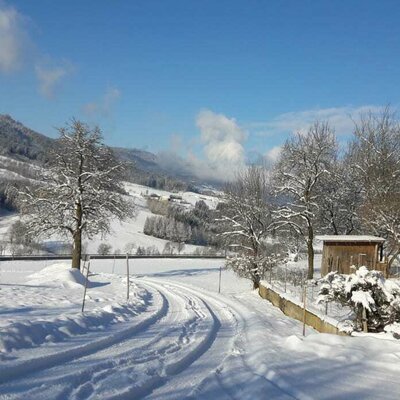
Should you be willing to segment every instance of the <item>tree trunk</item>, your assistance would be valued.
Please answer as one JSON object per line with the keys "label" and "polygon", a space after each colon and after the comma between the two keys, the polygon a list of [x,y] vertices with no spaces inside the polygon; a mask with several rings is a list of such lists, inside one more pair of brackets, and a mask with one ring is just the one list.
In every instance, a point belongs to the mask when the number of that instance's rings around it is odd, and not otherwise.
{"label": "tree trunk", "polygon": [[[389,256],[387,259],[388,263],[387,267],[388,271],[387,271],[389,274],[390,270],[390,269],[393,263],[400,254],[400,248],[392,255],[393,256],[389,258]],[[389,278],[389,275],[388,276]]]}
{"label": "tree trunk", "polygon": [[81,261],[82,245],[82,231],[81,227],[82,219],[82,207],[80,203],[79,202],[76,206],[76,215],[77,227],[73,235],[73,239],[74,241],[73,245],[72,260],[72,268],[76,268],[80,270]]}
{"label": "tree trunk", "polygon": [[81,262],[82,242],[82,233],[80,229],[79,229],[75,232],[74,237],[74,239],[72,257],[72,268],[75,268],[80,269]]}
{"label": "tree trunk", "polygon": [[258,250],[258,246],[253,241],[253,261],[252,263],[253,267],[253,271],[254,271],[252,275],[253,275],[253,289],[257,289],[259,288],[259,284],[261,280],[261,278],[258,269],[258,265],[256,261],[257,260]]}
{"label": "tree trunk", "polygon": [[313,232],[313,228],[309,225],[308,230],[307,248],[308,254],[308,270],[307,279],[313,279],[314,271],[314,256],[313,241],[314,237]]}

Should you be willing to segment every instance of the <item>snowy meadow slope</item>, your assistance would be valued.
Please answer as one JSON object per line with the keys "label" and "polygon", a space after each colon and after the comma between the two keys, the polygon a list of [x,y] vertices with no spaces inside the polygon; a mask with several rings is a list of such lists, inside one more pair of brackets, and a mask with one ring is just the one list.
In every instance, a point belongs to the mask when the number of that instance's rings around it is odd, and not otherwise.
{"label": "snowy meadow slope", "polygon": [[[135,253],[138,247],[142,247],[146,248],[154,246],[161,253],[168,241],[166,240],[143,234],[144,225],[147,217],[154,216],[149,209],[147,205],[146,196],[153,194],[167,198],[174,194],[182,198],[182,208],[190,209],[200,200],[204,201],[210,209],[215,209],[219,201],[218,197],[190,192],[181,192],[173,193],[168,191],[155,189],[137,184],[126,182],[125,189],[136,210],[136,214],[134,218],[130,218],[121,222],[112,219],[110,226],[111,233],[104,236],[98,235],[90,240],[84,238],[84,245],[86,253],[97,253],[98,246],[102,243],[107,243],[111,245],[111,252],[123,253],[127,252],[131,253]],[[0,217],[0,241],[7,241],[7,231],[14,222],[18,220],[18,215],[9,212]],[[48,247],[57,249],[61,243],[68,243],[69,238],[57,237],[47,238]],[[193,253],[198,246],[187,244],[182,251],[184,253]],[[5,252],[7,253],[11,252],[9,248]]]}

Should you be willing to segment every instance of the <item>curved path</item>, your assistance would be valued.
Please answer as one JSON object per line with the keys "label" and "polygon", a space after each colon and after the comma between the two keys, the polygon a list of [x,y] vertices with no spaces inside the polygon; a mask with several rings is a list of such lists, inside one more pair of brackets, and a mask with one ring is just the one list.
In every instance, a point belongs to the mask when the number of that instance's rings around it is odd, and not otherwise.
{"label": "curved path", "polygon": [[[300,333],[300,324],[285,317],[265,301],[257,301],[255,293],[227,297],[179,283],[160,279],[141,278],[135,281],[136,285],[143,287],[152,299],[142,313],[116,331],[105,333],[97,339],[75,346],[72,342],[67,349],[54,353],[37,354],[30,359],[13,365],[1,372],[0,398],[15,399],[138,399],[142,398],[161,399],[187,399],[191,398],[208,399],[313,399],[313,390],[302,382],[308,382],[318,370],[314,363],[320,358],[287,350],[295,338],[288,342],[288,336]],[[335,382],[323,381],[326,397],[317,394],[315,398],[329,398],[336,391]],[[366,395],[354,383],[346,395]],[[320,363],[326,372],[336,364]],[[376,378],[388,379],[387,371]],[[20,378],[22,370],[25,378]]]}

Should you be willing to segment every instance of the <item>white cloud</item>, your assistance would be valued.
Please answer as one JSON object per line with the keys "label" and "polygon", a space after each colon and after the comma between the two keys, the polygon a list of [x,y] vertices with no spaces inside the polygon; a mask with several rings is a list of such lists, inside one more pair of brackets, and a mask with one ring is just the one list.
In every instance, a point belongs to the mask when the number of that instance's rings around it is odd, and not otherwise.
{"label": "white cloud", "polygon": [[[243,144],[247,138],[247,134],[237,123],[234,118],[229,118],[222,114],[218,114],[208,110],[204,110],[199,113],[196,119],[196,124],[200,131],[201,140],[204,144],[204,153],[206,158],[207,166],[211,169],[207,172],[219,179],[228,179],[232,178],[234,173],[245,165],[245,150]],[[196,158],[192,155],[192,163]]]}
{"label": "white cloud", "polygon": [[265,159],[270,163],[275,163],[278,159],[281,153],[282,149],[282,147],[280,146],[276,146],[267,151],[265,155]]}
{"label": "white cloud", "polygon": [[370,111],[375,112],[380,112],[384,107],[382,106],[367,105],[358,107],[340,107],[320,109],[315,109],[297,112],[290,112],[279,115],[268,122],[253,123],[249,125],[256,131],[258,135],[271,136],[296,132],[301,132],[306,130],[315,120],[328,121],[335,130],[336,134],[341,135],[350,134],[353,130],[354,125],[353,120],[358,118],[360,114]]}
{"label": "white cloud", "polygon": [[181,149],[181,146],[177,144],[175,136],[172,137],[174,145],[172,151],[159,153],[158,158],[161,165],[172,171],[182,174],[189,173],[196,176],[201,179],[216,181],[226,181],[234,178],[235,173],[245,166],[245,154],[244,143],[247,138],[247,133],[239,126],[235,120],[224,115],[215,113],[209,110],[203,110],[196,116],[196,125],[200,132],[200,142],[203,146],[203,151],[204,157],[197,156],[190,148],[184,156],[179,156],[174,150]]}
{"label": "white cloud", "polygon": [[99,100],[95,102],[91,102],[84,105],[83,108],[84,113],[90,116],[98,115],[104,117],[108,117],[112,112],[114,106],[121,96],[121,90],[112,87],[107,89],[103,96]]}
{"label": "white cloud", "polygon": [[39,86],[39,92],[44,96],[49,99],[54,98],[55,91],[64,77],[69,74],[73,70],[72,66],[67,63],[63,63],[62,65],[52,65],[54,66],[39,64],[35,65],[35,73],[38,80]]}
{"label": "white cloud", "polygon": [[19,14],[15,8],[6,5],[0,1],[0,72],[6,73],[14,71],[21,67],[24,56],[24,52],[29,42],[25,27],[26,23],[26,18]]}
{"label": "white cloud", "polygon": [[247,133],[241,129],[233,118],[229,118],[222,114],[217,114],[209,110],[204,110],[199,113],[196,119],[196,124],[200,131],[201,140],[205,145],[204,151],[207,158],[210,162],[227,162],[240,163],[244,161],[244,152],[243,143],[247,137]]}
{"label": "white cloud", "polygon": [[27,67],[34,70],[38,82],[40,95],[41,94],[50,100],[54,95],[55,89],[64,77],[70,73],[73,69],[71,64],[66,62],[56,63],[48,56],[43,55],[40,49],[36,48],[30,36],[29,25],[30,19],[20,13],[13,7],[9,6],[4,2],[0,0],[0,73],[7,73],[14,72],[23,67]]}

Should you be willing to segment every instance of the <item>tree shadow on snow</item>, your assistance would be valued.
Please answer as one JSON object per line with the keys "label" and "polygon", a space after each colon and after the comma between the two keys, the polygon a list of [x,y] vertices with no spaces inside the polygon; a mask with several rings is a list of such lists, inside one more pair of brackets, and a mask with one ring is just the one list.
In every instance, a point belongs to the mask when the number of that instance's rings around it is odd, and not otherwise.
{"label": "tree shadow on snow", "polygon": [[189,269],[173,270],[163,272],[144,274],[135,274],[135,276],[139,278],[144,277],[164,277],[181,276],[185,276],[189,277],[190,276],[203,275],[212,272],[218,272],[220,268],[209,268],[193,269],[187,270]]}

